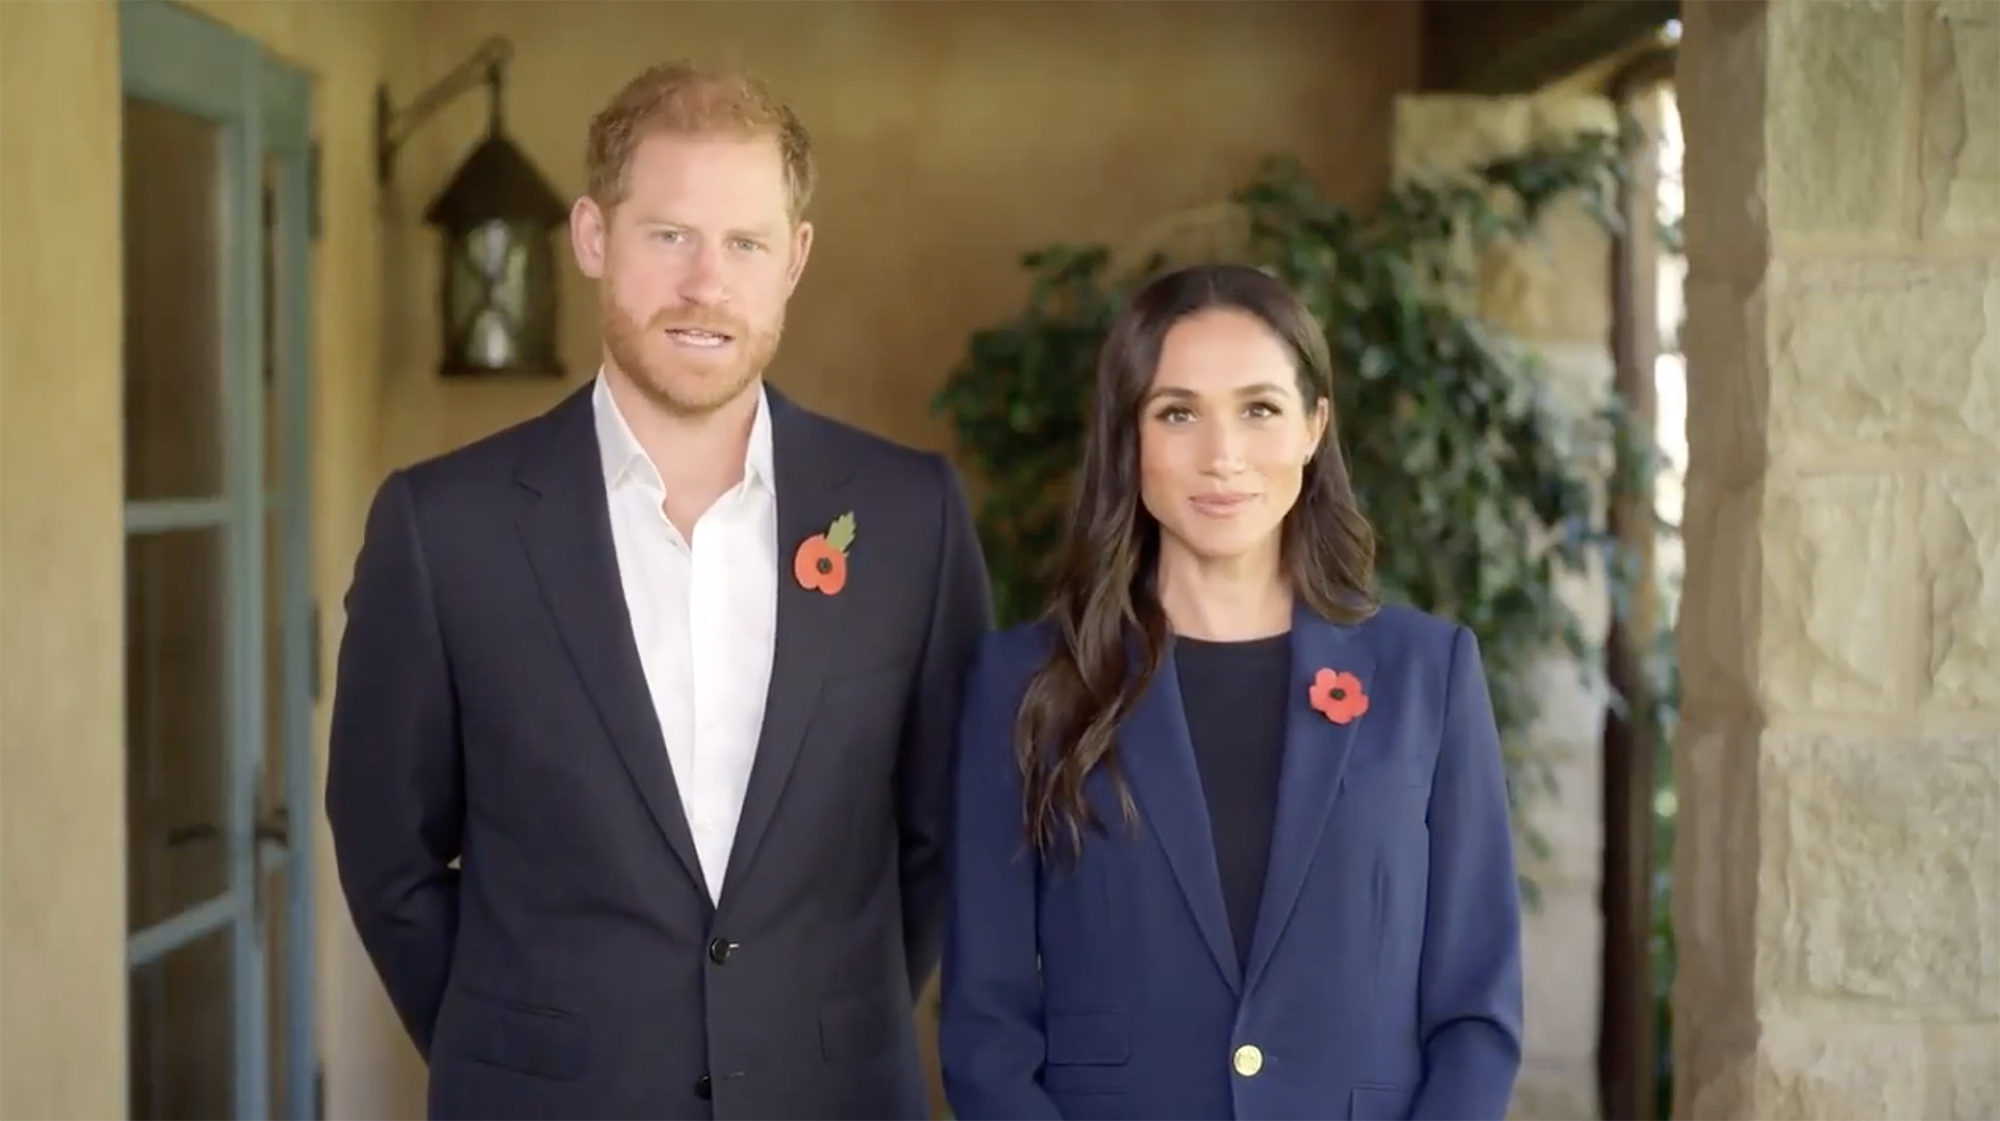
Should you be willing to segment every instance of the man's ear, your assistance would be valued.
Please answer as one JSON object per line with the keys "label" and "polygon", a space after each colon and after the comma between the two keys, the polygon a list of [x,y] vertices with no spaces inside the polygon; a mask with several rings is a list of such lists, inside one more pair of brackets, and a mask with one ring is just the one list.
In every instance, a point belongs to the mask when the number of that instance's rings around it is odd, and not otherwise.
{"label": "man's ear", "polygon": [[813,243],[814,229],[810,222],[802,220],[797,224],[791,240],[791,258],[787,274],[787,295],[795,290],[804,270]]}
{"label": "man's ear", "polygon": [[580,271],[590,280],[600,280],[604,274],[608,228],[608,216],[592,197],[585,195],[577,198],[571,209],[569,224],[573,252]]}

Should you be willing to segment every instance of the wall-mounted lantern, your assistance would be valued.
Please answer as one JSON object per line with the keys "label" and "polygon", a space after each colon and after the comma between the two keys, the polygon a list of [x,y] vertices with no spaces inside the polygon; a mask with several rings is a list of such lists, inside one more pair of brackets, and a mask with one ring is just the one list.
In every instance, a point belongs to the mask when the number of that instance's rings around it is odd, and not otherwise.
{"label": "wall-mounted lantern", "polygon": [[377,90],[377,176],[385,187],[391,179],[396,152],[415,130],[447,104],[484,81],[490,96],[489,131],[425,212],[425,222],[442,233],[441,315],[443,354],[440,371],[443,376],[518,374],[562,376],[557,350],[558,274],[551,232],[568,221],[568,207],[520,149],[504,135],[501,110],[504,70],[512,55],[511,43],[498,37],[484,42],[472,57],[401,110],[393,109],[386,86]]}

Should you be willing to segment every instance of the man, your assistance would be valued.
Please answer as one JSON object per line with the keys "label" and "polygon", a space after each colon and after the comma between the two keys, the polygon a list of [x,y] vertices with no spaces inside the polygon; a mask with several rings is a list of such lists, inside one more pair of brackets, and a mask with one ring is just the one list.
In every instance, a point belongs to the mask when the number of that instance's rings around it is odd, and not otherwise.
{"label": "man", "polygon": [[622,90],[589,129],[587,194],[574,204],[570,233],[580,270],[597,284],[604,347],[599,378],[542,417],[389,477],[374,500],[348,600],[334,711],[327,803],[343,889],[367,950],[430,1071],[429,1114],[449,1118],[917,1118],[929,1115],[911,1022],[914,999],[937,959],[954,732],[966,657],[990,624],[985,568],[958,481],[942,458],[901,448],[801,409],[762,383],[814,236],[803,216],[815,179],[809,139],[793,114],[747,76],[680,65],[649,70]]}

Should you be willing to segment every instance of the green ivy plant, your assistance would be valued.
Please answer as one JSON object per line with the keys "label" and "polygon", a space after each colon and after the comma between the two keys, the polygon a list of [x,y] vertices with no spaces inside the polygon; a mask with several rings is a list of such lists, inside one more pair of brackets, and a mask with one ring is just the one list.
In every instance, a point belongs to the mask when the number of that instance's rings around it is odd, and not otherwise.
{"label": "green ivy plant", "polygon": [[[1604,529],[1599,482],[1609,473],[1613,491],[1650,482],[1619,412],[1582,414],[1551,399],[1527,350],[1478,316],[1467,298],[1481,254],[1534,236],[1552,205],[1575,199],[1614,231],[1624,149],[1617,135],[1588,134],[1476,168],[1462,178],[1403,182],[1367,215],[1321,197],[1295,161],[1273,158],[1231,199],[1248,223],[1247,257],[1293,284],[1324,325],[1342,374],[1334,383],[1340,434],[1361,505],[1378,531],[1378,576],[1384,597],[1456,620],[1472,630],[1482,646],[1522,838],[1538,856],[1548,850],[1521,807],[1553,789],[1552,767],[1527,748],[1525,733],[1537,713],[1530,665],[1563,646],[1595,668],[1577,617],[1558,592],[1559,576],[1584,569],[1593,554],[1616,548]],[[960,451],[985,491],[978,517],[1003,624],[1033,618],[1043,607],[1072,477],[1078,466],[1096,354],[1124,297],[1174,261],[1157,255],[1137,268],[1115,270],[1108,246],[1057,244],[1024,255],[1031,286],[1026,306],[1012,320],[978,331],[933,402],[956,430]],[[1625,566],[1611,556],[1613,582]]]}

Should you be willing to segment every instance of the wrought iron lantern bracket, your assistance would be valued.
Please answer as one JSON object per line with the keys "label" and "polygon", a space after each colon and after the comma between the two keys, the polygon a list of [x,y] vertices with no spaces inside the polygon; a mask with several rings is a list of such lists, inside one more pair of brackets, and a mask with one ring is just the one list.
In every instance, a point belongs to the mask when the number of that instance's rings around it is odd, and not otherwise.
{"label": "wrought iron lantern bracket", "polygon": [[378,86],[376,102],[376,149],[378,182],[386,186],[392,178],[396,154],[416,130],[452,102],[483,83],[489,90],[489,130],[497,134],[501,126],[504,71],[514,55],[511,40],[497,36],[485,39],[470,57],[400,110],[394,107],[387,85]]}

